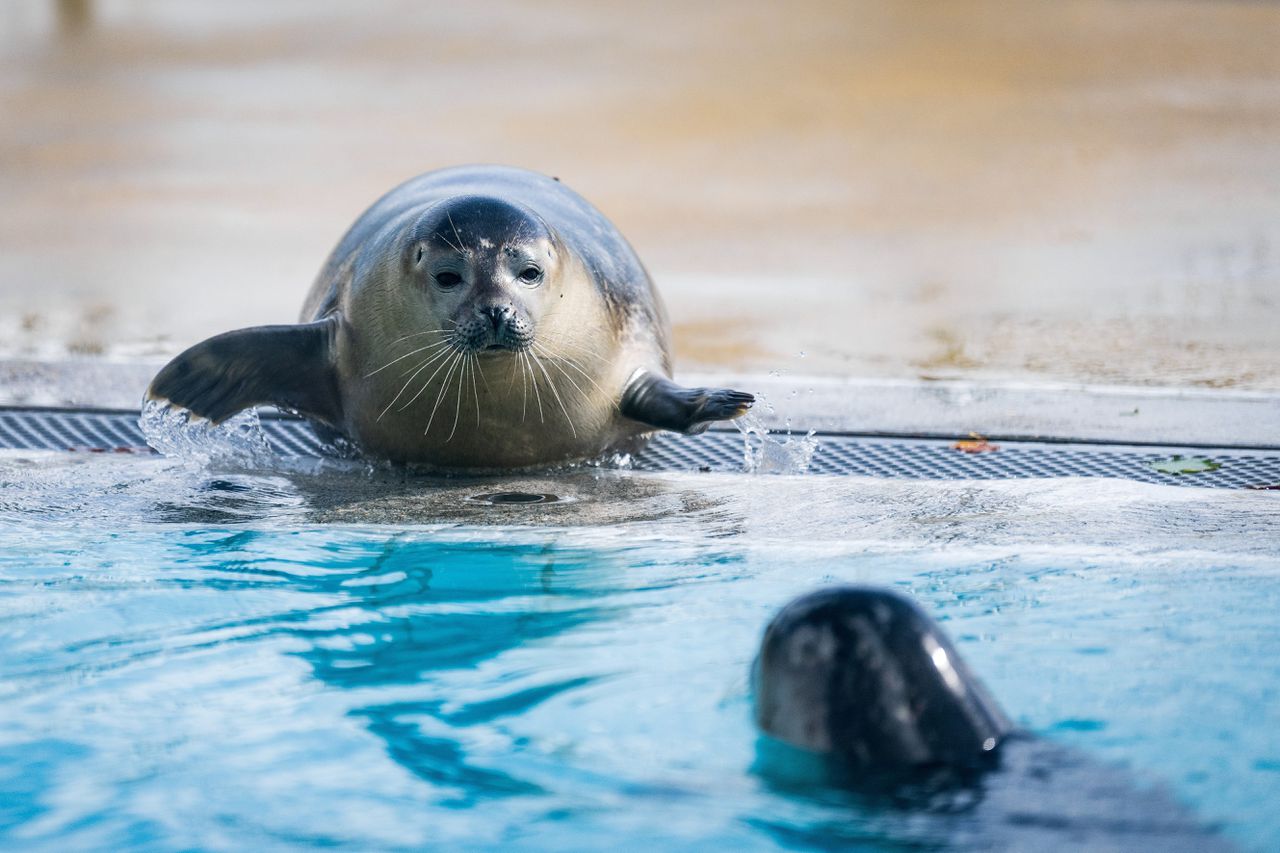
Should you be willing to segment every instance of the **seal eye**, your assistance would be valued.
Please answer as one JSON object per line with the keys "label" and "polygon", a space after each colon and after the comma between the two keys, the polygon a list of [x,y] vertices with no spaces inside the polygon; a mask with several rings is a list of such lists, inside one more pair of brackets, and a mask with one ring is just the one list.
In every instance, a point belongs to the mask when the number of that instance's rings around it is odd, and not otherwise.
{"label": "seal eye", "polygon": [[526,284],[533,284],[541,281],[543,274],[542,270],[535,266],[528,266],[521,271],[519,275],[519,279]]}
{"label": "seal eye", "polygon": [[462,282],[462,278],[459,274],[449,271],[444,271],[436,274],[435,279],[437,284],[441,287],[446,289],[450,289],[457,286]]}

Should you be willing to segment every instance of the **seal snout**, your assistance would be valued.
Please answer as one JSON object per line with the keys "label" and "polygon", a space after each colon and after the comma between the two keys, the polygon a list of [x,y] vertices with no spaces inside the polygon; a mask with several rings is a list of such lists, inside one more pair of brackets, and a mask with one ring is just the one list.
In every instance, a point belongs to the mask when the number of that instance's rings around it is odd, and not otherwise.
{"label": "seal snout", "polygon": [[515,313],[514,308],[508,304],[496,304],[481,307],[477,310],[482,317],[490,322],[494,336],[500,338],[508,323]]}
{"label": "seal snout", "polygon": [[512,302],[495,300],[477,303],[465,318],[458,322],[455,331],[464,349],[473,352],[520,351],[528,347],[534,336],[532,322]]}

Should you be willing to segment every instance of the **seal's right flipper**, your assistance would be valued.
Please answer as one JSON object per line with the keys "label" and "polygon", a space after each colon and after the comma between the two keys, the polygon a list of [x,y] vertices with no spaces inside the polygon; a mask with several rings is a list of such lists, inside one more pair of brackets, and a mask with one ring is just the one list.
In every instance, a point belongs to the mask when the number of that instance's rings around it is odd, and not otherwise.
{"label": "seal's right flipper", "polygon": [[333,358],[333,344],[340,322],[337,317],[306,324],[253,327],[221,334],[193,346],[174,358],[156,375],[147,391],[147,399],[168,401],[216,423],[254,405],[275,404],[335,425],[341,422],[341,404]]}
{"label": "seal's right flipper", "polygon": [[728,389],[685,388],[664,377],[645,371],[638,371],[627,384],[619,404],[623,415],[639,422],[662,429],[672,430],[692,435],[703,432],[715,421],[732,419],[744,415],[756,399],[749,393]]}

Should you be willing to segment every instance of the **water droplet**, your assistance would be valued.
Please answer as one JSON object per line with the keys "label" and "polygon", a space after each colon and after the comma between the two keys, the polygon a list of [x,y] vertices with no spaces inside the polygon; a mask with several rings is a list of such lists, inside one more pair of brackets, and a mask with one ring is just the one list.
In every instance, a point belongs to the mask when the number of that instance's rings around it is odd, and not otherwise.
{"label": "water droplet", "polygon": [[[788,434],[781,441],[773,435],[754,411],[733,421],[743,436],[743,449],[744,471],[750,473],[802,474],[807,472],[817,445],[812,430],[802,438]],[[770,412],[774,411],[764,396],[757,394],[758,399]],[[785,423],[789,431],[790,423],[789,418]]]}

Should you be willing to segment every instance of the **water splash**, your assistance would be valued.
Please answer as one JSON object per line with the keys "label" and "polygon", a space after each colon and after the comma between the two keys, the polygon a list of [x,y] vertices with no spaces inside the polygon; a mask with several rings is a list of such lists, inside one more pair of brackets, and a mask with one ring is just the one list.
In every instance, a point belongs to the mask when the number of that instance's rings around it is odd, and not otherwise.
{"label": "water splash", "polygon": [[262,467],[278,460],[261,428],[257,410],[252,408],[237,414],[218,425],[166,402],[148,400],[143,403],[138,423],[149,446],[163,455],[206,463],[212,461],[229,462],[250,467]]}
{"label": "water splash", "polygon": [[[799,475],[806,473],[817,447],[814,431],[810,430],[802,436],[791,434],[789,429],[779,441],[778,434],[770,431],[755,410],[733,420],[734,424],[743,435],[744,441],[743,447],[744,471],[752,474],[767,473]],[[776,411],[763,395],[757,394],[757,407],[772,413]],[[788,419],[786,426],[791,426]]]}

